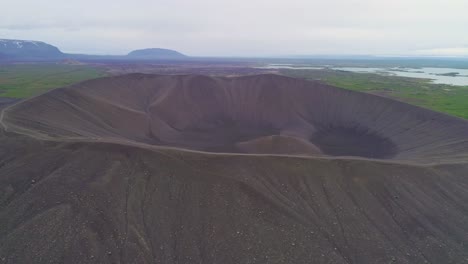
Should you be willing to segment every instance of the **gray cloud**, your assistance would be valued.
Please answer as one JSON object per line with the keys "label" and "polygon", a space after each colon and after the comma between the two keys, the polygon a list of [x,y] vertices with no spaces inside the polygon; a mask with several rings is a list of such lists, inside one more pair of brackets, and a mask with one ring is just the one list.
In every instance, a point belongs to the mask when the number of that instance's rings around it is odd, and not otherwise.
{"label": "gray cloud", "polygon": [[429,54],[433,49],[435,56],[463,46],[468,40],[465,28],[468,23],[468,16],[464,15],[468,7],[468,1],[462,0],[441,1],[437,0],[329,0],[325,1],[305,0],[239,0],[235,1],[203,0],[113,0],[49,1],[17,0],[2,3],[2,9],[7,10],[0,18],[0,37],[11,38],[37,39],[55,44],[65,51],[96,53],[125,53],[132,49],[146,47],[164,47],[177,49],[188,54],[201,56],[238,55],[250,56],[310,54],[383,54],[407,55]]}

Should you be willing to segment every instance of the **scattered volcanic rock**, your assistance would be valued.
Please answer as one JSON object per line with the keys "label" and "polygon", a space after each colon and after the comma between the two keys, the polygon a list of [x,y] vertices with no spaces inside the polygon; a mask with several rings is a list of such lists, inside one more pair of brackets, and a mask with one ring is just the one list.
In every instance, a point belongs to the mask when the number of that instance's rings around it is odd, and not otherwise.
{"label": "scattered volcanic rock", "polygon": [[3,109],[0,120],[4,131],[0,138],[0,256],[4,263],[395,263],[463,263],[468,257],[468,122],[463,120],[381,97],[349,91],[317,83],[274,75],[264,75],[227,78],[189,75],[173,76],[132,74],[93,80],[56,90]]}
{"label": "scattered volcanic rock", "polygon": [[74,59],[72,59],[66,58],[68,59],[64,59],[57,63],[60,63],[58,64],[69,65],[84,65],[85,63],[79,61]]}

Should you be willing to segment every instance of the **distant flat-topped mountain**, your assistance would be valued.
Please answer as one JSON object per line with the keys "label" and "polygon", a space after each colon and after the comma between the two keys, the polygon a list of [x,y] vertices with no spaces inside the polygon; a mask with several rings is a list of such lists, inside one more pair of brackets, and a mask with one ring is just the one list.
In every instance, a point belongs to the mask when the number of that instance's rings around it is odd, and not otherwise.
{"label": "distant flat-topped mountain", "polygon": [[131,52],[127,55],[128,57],[144,59],[176,59],[187,58],[187,56],[181,53],[174,50],[158,48],[149,48],[147,49],[143,49],[135,50]]}
{"label": "distant flat-topped mountain", "polygon": [[63,57],[64,55],[58,48],[49,44],[39,41],[20,40],[6,39],[0,39],[0,59],[4,58],[9,59],[21,59],[19,60],[28,59],[54,59]]}

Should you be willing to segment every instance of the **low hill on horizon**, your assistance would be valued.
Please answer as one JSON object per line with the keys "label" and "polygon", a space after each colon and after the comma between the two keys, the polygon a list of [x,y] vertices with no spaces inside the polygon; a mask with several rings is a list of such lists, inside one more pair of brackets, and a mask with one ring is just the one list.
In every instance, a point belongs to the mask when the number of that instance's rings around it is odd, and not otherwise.
{"label": "low hill on horizon", "polygon": [[60,61],[64,59],[68,59],[72,60],[76,59],[81,60],[161,60],[172,60],[188,58],[189,57],[177,51],[168,49],[154,48],[135,50],[126,55],[96,55],[63,53],[59,48],[50,44],[41,41],[6,39],[0,39],[0,61]]}
{"label": "low hill on horizon", "polygon": [[151,59],[155,58],[172,59],[177,59],[189,57],[177,51],[168,49],[156,48],[146,48],[148,49],[143,49],[135,50],[131,52],[126,56],[134,58]]}

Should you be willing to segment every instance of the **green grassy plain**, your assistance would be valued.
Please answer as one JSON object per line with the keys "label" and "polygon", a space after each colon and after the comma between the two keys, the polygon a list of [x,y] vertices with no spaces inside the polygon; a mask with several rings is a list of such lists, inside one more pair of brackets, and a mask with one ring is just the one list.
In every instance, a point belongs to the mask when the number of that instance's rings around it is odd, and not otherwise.
{"label": "green grassy plain", "polygon": [[105,72],[101,69],[83,65],[71,65],[49,64],[14,64],[12,65],[0,65],[0,97],[21,98],[27,98],[47,91],[56,88],[65,86],[85,80],[105,76]]}
{"label": "green grassy plain", "polygon": [[430,80],[425,79],[409,78],[393,76],[386,76],[377,74],[357,73],[333,70],[311,70],[283,69],[279,71],[284,75],[312,80],[319,80],[331,85],[347,89],[375,94],[393,98],[426,108],[463,118],[468,119],[468,86],[454,86],[430,83]]}

